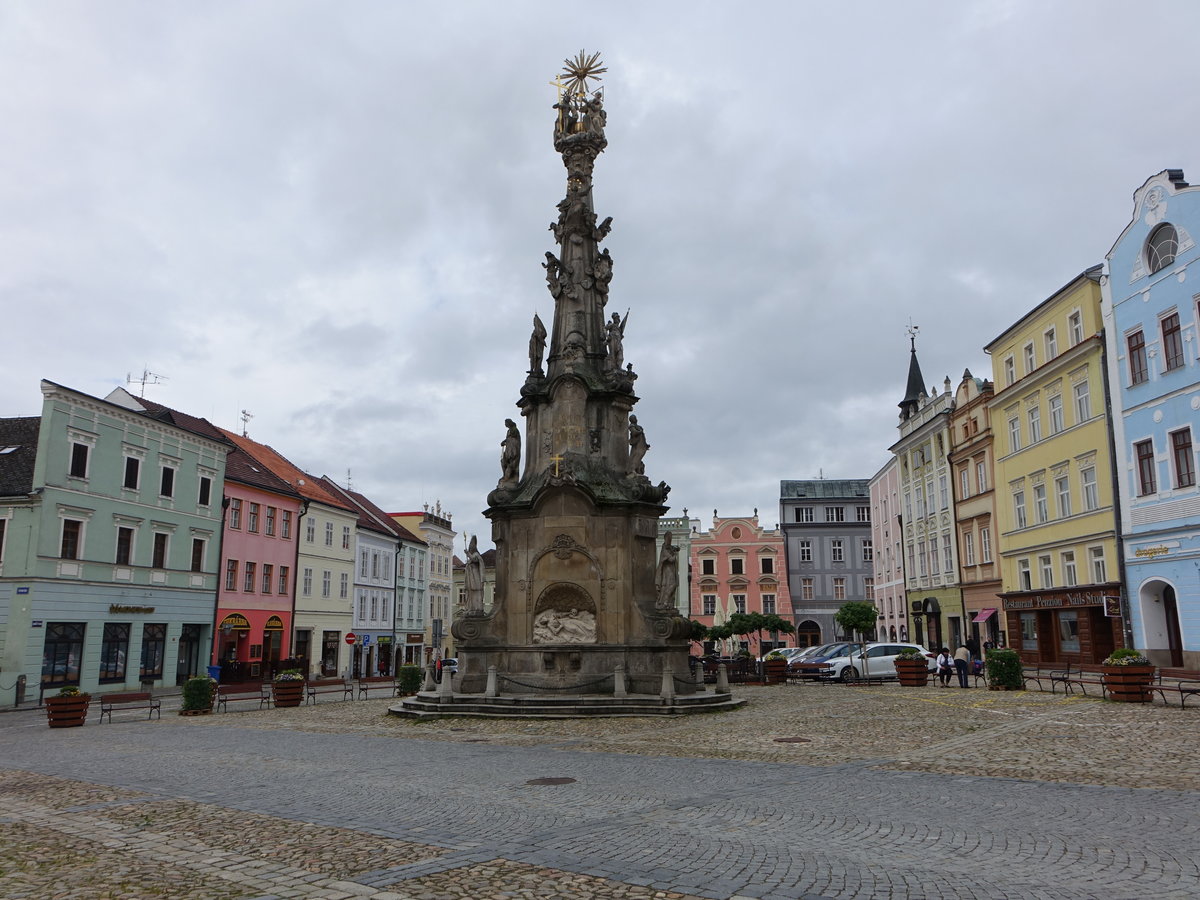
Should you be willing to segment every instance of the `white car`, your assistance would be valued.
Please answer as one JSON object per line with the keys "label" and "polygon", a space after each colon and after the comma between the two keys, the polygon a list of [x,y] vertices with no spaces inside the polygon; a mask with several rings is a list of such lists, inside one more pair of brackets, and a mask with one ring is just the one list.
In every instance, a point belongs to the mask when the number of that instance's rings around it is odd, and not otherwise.
{"label": "white car", "polygon": [[829,678],[848,682],[863,678],[896,678],[897,674],[894,665],[895,657],[906,648],[917,649],[927,660],[931,667],[936,656],[920,645],[894,642],[873,643],[853,645],[842,655],[828,660],[830,667]]}

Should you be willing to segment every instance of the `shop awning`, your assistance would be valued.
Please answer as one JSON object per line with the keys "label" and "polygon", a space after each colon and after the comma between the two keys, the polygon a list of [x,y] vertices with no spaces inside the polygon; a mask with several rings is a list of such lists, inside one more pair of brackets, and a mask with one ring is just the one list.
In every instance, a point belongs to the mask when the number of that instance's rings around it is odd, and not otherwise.
{"label": "shop awning", "polygon": [[976,623],[981,623],[986,621],[998,612],[995,608],[985,608],[975,615],[971,622]]}
{"label": "shop awning", "polygon": [[279,616],[271,616],[264,625],[264,631],[283,631],[283,623]]}
{"label": "shop awning", "polygon": [[241,630],[249,630],[250,626],[249,622],[244,616],[235,613],[226,616],[220,624],[220,628],[224,629]]}

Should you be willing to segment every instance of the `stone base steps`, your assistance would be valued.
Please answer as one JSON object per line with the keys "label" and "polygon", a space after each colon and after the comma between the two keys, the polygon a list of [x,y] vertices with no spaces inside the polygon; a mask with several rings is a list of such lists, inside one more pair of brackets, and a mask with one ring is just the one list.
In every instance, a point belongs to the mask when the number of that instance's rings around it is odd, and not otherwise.
{"label": "stone base steps", "polygon": [[489,697],[482,695],[446,695],[430,692],[407,698],[388,709],[391,715],[418,718],[457,716],[501,718],[553,718],[673,716],[737,709],[747,702],[727,694],[703,693],[666,699],[656,695],[630,695],[622,698],[609,695],[558,695],[530,694]]}

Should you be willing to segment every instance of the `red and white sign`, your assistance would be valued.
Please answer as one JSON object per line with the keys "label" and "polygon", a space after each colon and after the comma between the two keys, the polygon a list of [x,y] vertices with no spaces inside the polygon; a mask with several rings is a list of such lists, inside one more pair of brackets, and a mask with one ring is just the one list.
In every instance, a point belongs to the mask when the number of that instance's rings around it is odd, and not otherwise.
{"label": "red and white sign", "polygon": [[357,641],[357,636],[352,632],[350,632],[345,635],[344,641],[349,645],[354,645]]}

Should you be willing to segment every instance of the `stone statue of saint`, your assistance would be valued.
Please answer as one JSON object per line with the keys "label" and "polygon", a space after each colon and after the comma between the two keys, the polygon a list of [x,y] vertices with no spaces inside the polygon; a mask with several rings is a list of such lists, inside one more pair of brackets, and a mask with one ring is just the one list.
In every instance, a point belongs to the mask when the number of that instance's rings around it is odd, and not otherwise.
{"label": "stone statue of saint", "polygon": [[617,312],[613,313],[610,322],[606,324],[606,341],[608,352],[608,363],[611,370],[619,372],[624,366],[623,343],[623,336],[628,317],[628,310],[623,320]]}
{"label": "stone statue of saint", "polygon": [[643,457],[649,448],[643,428],[638,424],[636,415],[630,415],[629,420],[629,458],[628,469],[630,474],[644,475]]}
{"label": "stone statue of saint", "polygon": [[542,359],[546,345],[547,332],[539,316],[535,313],[532,332],[529,343],[529,353],[530,365],[529,374],[538,374],[542,372]]}
{"label": "stone statue of saint", "polygon": [[515,482],[519,480],[519,469],[521,450],[521,437],[516,425],[511,419],[506,419],[507,432],[505,439],[501,442],[502,452],[501,462],[502,466],[502,475],[501,482]]}
{"label": "stone statue of saint", "polygon": [[672,536],[671,532],[667,532],[664,536],[663,545],[660,554],[656,575],[655,583],[657,595],[656,604],[659,609],[675,608],[676,603],[676,595],[678,587],[678,557],[680,548],[671,542]]}
{"label": "stone statue of saint", "polygon": [[596,92],[590,101],[584,101],[584,117],[587,133],[603,138],[606,121],[606,113],[603,108],[603,99],[600,92]]}
{"label": "stone statue of saint", "polygon": [[547,286],[553,297],[556,299],[563,293],[562,277],[562,265],[556,256],[550,251],[545,252],[546,262],[541,265],[546,271]]}
{"label": "stone statue of saint", "polygon": [[592,267],[596,290],[601,294],[601,301],[602,305],[607,302],[607,296],[609,289],[609,283],[612,278],[612,259],[607,248],[597,257]]}
{"label": "stone statue of saint", "polygon": [[484,575],[484,563],[477,545],[477,536],[473,535],[470,540],[467,550],[464,571],[464,581],[466,592],[466,614],[475,614],[482,613],[484,609],[483,589]]}

